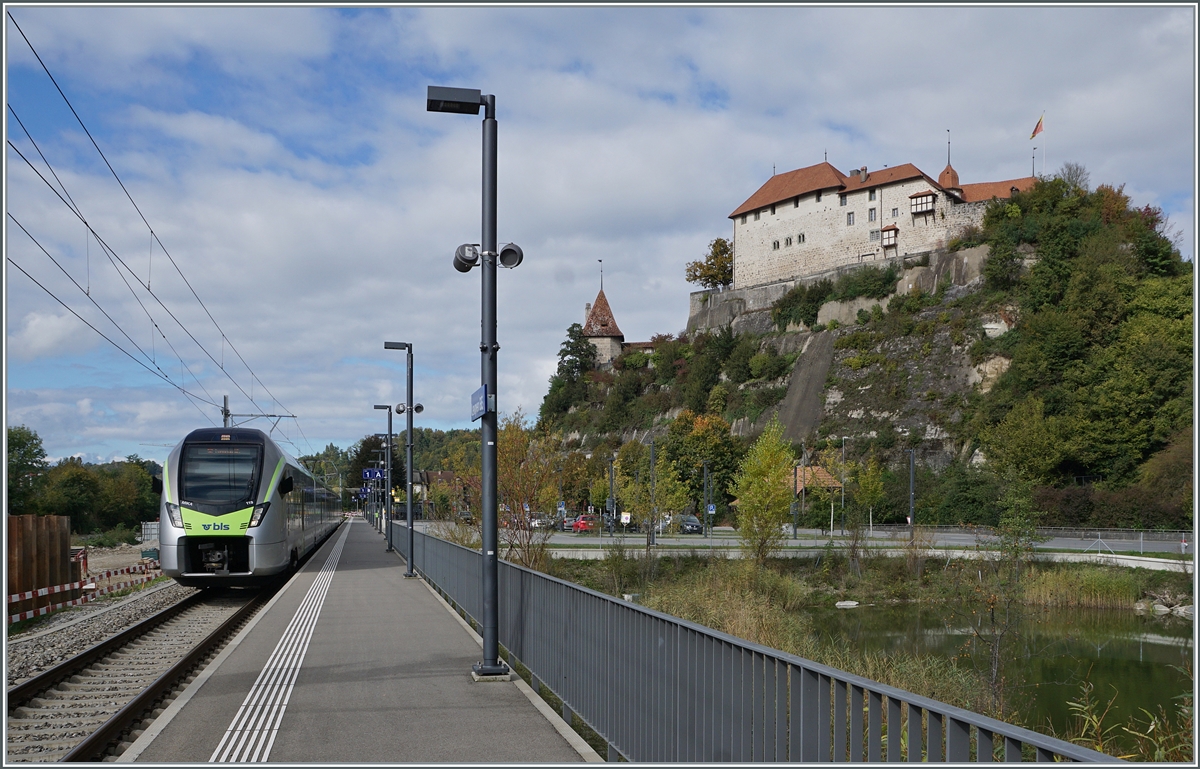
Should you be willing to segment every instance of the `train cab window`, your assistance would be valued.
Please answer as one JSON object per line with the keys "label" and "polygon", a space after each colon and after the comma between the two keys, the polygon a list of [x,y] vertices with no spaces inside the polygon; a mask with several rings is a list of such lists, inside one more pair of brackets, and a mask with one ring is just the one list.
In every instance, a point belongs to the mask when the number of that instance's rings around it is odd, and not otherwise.
{"label": "train cab window", "polygon": [[256,494],[261,467],[261,447],[241,444],[190,444],[185,447],[180,476],[182,499],[196,504],[221,506],[239,504],[253,504]]}

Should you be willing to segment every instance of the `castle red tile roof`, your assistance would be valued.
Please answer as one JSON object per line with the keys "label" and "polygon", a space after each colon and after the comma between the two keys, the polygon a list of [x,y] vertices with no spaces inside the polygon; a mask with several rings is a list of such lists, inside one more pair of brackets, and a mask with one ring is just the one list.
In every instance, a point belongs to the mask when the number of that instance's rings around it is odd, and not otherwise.
{"label": "castle red tile roof", "polygon": [[1006,181],[965,184],[961,186],[963,198],[966,202],[977,202],[989,200],[993,198],[1006,199],[1011,197],[1011,191],[1014,187],[1021,192],[1025,192],[1032,188],[1036,181],[1036,177],[1025,177]]}
{"label": "castle red tile roof", "polygon": [[1006,181],[958,185],[957,172],[948,165],[941,175],[941,179],[954,182],[955,186],[949,188],[931,178],[911,163],[869,172],[864,181],[858,168],[846,176],[826,161],[816,165],[774,175],[728,217],[733,218],[821,190],[829,190],[843,194],[919,178],[925,179],[933,190],[921,194],[929,194],[933,191],[945,191],[958,198],[956,193],[948,191],[961,189],[961,199],[965,202],[987,201],[994,197],[1005,199],[1010,198],[1012,186],[1023,192],[1032,187],[1036,179],[1029,177]]}
{"label": "castle red tile roof", "polygon": [[587,316],[583,329],[583,337],[616,337],[624,340],[623,334],[618,327],[613,316],[611,308],[602,289],[601,289]]}
{"label": "castle red tile roof", "polygon": [[819,164],[772,176],[765,184],[731,214],[729,218],[764,208],[776,203],[819,190],[840,189],[846,183],[846,177],[827,161]]}
{"label": "castle red tile roof", "polygon": [[844,188],[839,193],[848,193],[880,186],[886,184],[891,184],[916,178],[923,178],[934,184],[932,180],[911,163],[907,163],[898,166],[885,168],[872,172],[868,172],[866,180],[862,180],[859,172],[852,172],[846,179]]}

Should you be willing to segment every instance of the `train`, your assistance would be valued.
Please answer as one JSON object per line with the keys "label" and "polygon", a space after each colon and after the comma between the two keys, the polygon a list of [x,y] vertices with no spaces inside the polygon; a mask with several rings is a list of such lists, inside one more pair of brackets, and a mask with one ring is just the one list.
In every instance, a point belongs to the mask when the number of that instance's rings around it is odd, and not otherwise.
{"label": "train", "polygon": [[344,520],[340,496],[326,487],[308,470],[260,429],[216,427],[193,430],[173,448],[163,466],[163,478],[155,480],[155,490],[160,492],[159,561],[163,572],[182,585],[196,587],[258,587],[288,572],[332,534]]}

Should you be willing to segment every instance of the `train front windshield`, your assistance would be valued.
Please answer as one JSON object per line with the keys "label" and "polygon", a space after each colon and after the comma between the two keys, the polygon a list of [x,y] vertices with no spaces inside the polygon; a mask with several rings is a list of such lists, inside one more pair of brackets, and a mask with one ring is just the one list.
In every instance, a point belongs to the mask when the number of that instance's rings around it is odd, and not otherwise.
{"label": "train front windshield", "polygon": [[250,505],[254,503],[261,469],[262,448],[258,446],[243,444],[197,444],[185,446],[180,477],[181,498],[192,503],[211,506]]}

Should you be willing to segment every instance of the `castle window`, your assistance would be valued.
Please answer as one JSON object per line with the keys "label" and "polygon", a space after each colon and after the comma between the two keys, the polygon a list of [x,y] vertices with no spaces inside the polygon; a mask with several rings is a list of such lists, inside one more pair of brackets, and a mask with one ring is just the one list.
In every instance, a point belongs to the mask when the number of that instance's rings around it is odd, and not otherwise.
{"label": "castle window", "polygon": [[759,222],[760,218],[760,212],[755,210],[754,215],[754,220]]}
{"label": "castle window", "polygon": [[854,212],[848,212],[846,216],[846,223],[848,227],[854,225]]}
{"label": "castle window", "polygon": [[818,190],[816,193],[816,199],[815,197],[816,202],[820,202],[822,198],[822,191]]}
{"label": "castle window", "polygon": [[897,244],[897,238],[898,230],[892,227],[891,229],[887,229],[882,232],[882,245],[885,247],[895,247]]}
{"label": "castle window", "polygon": [[872,222],[876,221],[876,208],[873,207],[869,209],[868,216],[868,221]]}
{"label": "castle window", "polygon": [[800,199],[799,196],[796,196],[793,201],[794,205],[794,208],[798,208]]}
{"label": "castle window", "polygon": [[911,197],[911,214],[926,213],[932,213],[935,209],[935,195],[931,193],[925,194],[918,194]]}
{"label": "castle window", "polygon": [[839,194],[839,206],[847,206],[847,194]]}
{"label": "castle window", "polygon": [[872,189],[869,192],[868,197],[869,201],[873,201],[876,200],[876,190]]}
{"label": "castle window", "polygon": [[793,245],[793,240],[791,236],[787,236],[785,240],[785,246],[789,247]]}
{"label": "castle window", "polygon": [[891,211],[891,216],[894,217],[898,217],[898,208],[893,208]]}
{"label": "castle window", "polygon": [[869,241],[880,241],[880,230],[871,230],[869,234]]}
{"label": "castle window", "polygon": [[797,237],[797,244],[801,244],[805,243],[806,238],[804,233],[799,233]]}
{"label": "castle window", "polygon": [[[744,214],[741,217],[741,224],[744,224],[743,225],[747,223],[747,216],[748,215]],[[893,215],[895,215],[894,212]]]}
{"label": "castle window", "polygon": [[779,250],[780,246],[780,241],[776,240],[774,241],[773,242],[773,250]]}
{"label": "castle window", "polygon": [[772,215],[776,215],[776,205],[772,203],[771,208],[771,213]]}

